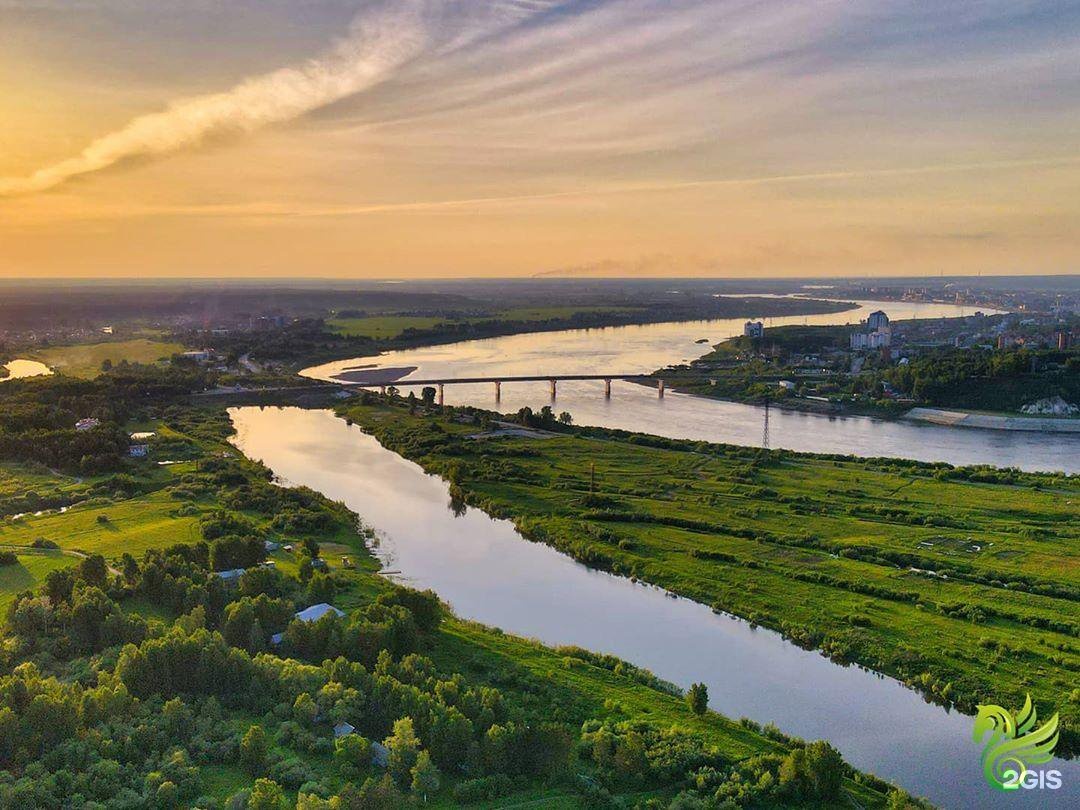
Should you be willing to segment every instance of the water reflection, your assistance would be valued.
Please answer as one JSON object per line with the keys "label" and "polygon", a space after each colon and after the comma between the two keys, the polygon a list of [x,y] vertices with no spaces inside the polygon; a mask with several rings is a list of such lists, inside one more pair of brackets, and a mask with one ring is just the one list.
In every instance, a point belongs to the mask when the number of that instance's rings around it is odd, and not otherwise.
{"label": "water reflection", "polygon": [[[373,438],[325,411],[246,408],[232,409],[238,448],[265,463],[288,483],[306,485],[348,505],[378,531],[384,564],[417,587],[434,589],[462,616],[555,645],[572,644],[620,656],[683,686],[699,680],[707,683],[712,707],[732,717],[748,716],[806,738],[829,738],[854,765],[893,780],[948,807],[991,807],[1045,801],[1046,797],[1003,795],[988,789],[982,779],[969,718],[929,704],[893,680],[857,667],[839,667],[816,653],[796,648],[777,634],[710,611],[698,603],[669,597],[661,590],[587,568],[545,546],[523,540],[508,520],[495,520],[473,508],[451,505],[448,484],[379,445]],[[1077,802],[1080,770],[1074,763],[1055,763],[1065,774],[1066,788],[1053,794],[1054,801]]]}
{"label": "water reflection", "polygon": [[53,372],[49,367],[42,363],[36,361],[20,359],[16,359],[11,361],[4,366],[8,371],[8,375],[0,378],[0,382],[4,381],[29,377],[51,375]]}

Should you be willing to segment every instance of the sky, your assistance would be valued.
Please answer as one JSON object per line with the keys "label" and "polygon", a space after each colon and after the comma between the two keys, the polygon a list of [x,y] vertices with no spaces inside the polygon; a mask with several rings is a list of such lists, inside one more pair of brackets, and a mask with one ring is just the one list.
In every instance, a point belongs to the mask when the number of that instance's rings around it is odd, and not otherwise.
{"label": "sky", "polygon": [[787,276],[1080,273],[1080,3],[1018,0],[710,0],[0,0],[0,277],[314,277],[391,278],[562,275]]}

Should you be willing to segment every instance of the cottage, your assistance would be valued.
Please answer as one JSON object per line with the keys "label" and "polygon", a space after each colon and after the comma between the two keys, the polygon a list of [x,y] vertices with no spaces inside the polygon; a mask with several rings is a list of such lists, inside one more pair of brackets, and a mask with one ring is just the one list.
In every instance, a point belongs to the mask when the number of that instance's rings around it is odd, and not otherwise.
{"label": "cottage", "polygon": [[242,568],[238,568],[217,572],[217,575],[221,580],[227,584],[235,584],[244,573],[246,569]]}
{"label": "cottage", "polygon": [[323,571],[328,571],[328,565],[324,559],[318,558],[313,558],[312,561],[312,566],[314,570]]}
{"label": "cottage", "polygon": [[332,613],[339,617],[345,616],[344,612],[329,604],[325,603],[318,603],[294,614],[295,618],[301,621],[308,622],[312,622],[317,621],[327,614]]}
{"label": "cottage", "polygon": [[347,722],[343,721],[334,726],[333,731],[335,739],[350,735],[355,733],[356,729],[353,725]]}
{"label": "cottage", "polygon": [[93,429],[100,425],[100,420],[96,418],[91,417],[82,419],[76,422],[75,426],[75,430],[81,432]]}
{"label": "cottage", "polygon": [[[332,613],[338,617],[344,617],[345,613],[333,606],[326,603],[318,603],[294,614],[294,619],[305,622],[312,622],[317,621],[329,613]],[[275,633],[270,638],[270,644],[276,646],[282,643],[284,634],[282,633]]]}
{"label": "cottage", "polygon": [[264,547],[267,552],[271,553],[280,549],[281,545],[279,543],[272,541],[268,540],[264,542]]}
{"label": "cottage", "polygon": [[148,456],[149,448],[148,444],[134,444],[129,446],[128,455],[133,458],[145,458]]}

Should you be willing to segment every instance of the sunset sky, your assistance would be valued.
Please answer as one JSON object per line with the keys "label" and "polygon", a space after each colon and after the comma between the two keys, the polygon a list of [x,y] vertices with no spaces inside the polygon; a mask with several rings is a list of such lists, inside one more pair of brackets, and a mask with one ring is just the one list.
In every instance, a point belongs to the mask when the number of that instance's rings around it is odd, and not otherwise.
{"label": "sunset sky", "polygon": [[934,3],[923,0],[635,0],[578,2],[450,0],[0,0],[0,276],[238,276],[399,277],[570,274],[737,276],[1080,272],[1080,3],[977,0]]}

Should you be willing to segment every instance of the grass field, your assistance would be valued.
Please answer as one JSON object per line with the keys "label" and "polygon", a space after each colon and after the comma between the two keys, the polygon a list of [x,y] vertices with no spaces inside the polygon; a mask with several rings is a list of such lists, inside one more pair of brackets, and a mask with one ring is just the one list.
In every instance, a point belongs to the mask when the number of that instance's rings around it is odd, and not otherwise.
{"label": "grass field", "polygon": [[[467,440],[474,428],[443,420],[437,430],[429,418],[359,406],[347,414],[390,447],[419,461],[428,469],[449,474],[471,503],[516,521],[522,532],[592,565],[651,582],[714,607],[777,629],[802,644],[822,649],[837,660],[855,661],[905,679],[927,693],[969,709],[988,698],[1019,705],[1027,691],[1044,706],[1060,710],[1066,727],[1080,721],[1080,480],[1021,476],[1015,485],[939,479],[932,470],[902,463],[843,460],[672,441],[659,448],[629,441],[584,438]],[[591,469],[595,469],[596,492],[590,493]]]}
{"label": "grass field", "polygon": [[[17,521],[0,524],[0,545],[28,545],[39,538],[57,543],[61,548],[81,551],[88,554],[99,553],[111,560],[126,552],[140,557],[145,549],[201,539],[197,517],[177,517],[174,513],[184,504],[163,491],[100,506],[79,506],[61,514],[49,514],[38,517],[28,516]],[[105,516],[105,522],[99,522],[99,516]]]}
{"label": "grass field", "polygon": [[392,339],[397,337],[406,329],[427,329],[454,319],[443,317],[378,315],[364,318],[338,318],[327,320],[327,326],[340,334],[351,337],[369,337],[373,339]]}
{"label": "grass field", "polygon": [[125,360],[132,363],[153,363],[185,350],[180,344],[146,339],[50,347],[35,351],[31,358],[44,363],[58,373],[85,378],[93,378],[101,372],[103,362],[108,360],[115,364]]}
{"label": "grass field", "polygon": [[406,329],[426,330],[447,323],[477,323],[494,320],[534,322],[569,318],[578,313],[590,313],[621,312],[628,311],[619,307],[523,307],[494,311],[490,315],[462,317],[446,316],[439,317],[431,316],[380,315],[358,318],[334,318],[327,321],[328,327],[341,334],[352,337],[368,337],[379,340],[398,338]]}
{"label": "grass field", "polygon": [[18,553],[18,564],[0,567],[0,613],[5,612],[16,594],[28,590],[33,590],[41,584],[49,572],[76,564],[79,559],[59,552],[45,552],[41,553]]}

